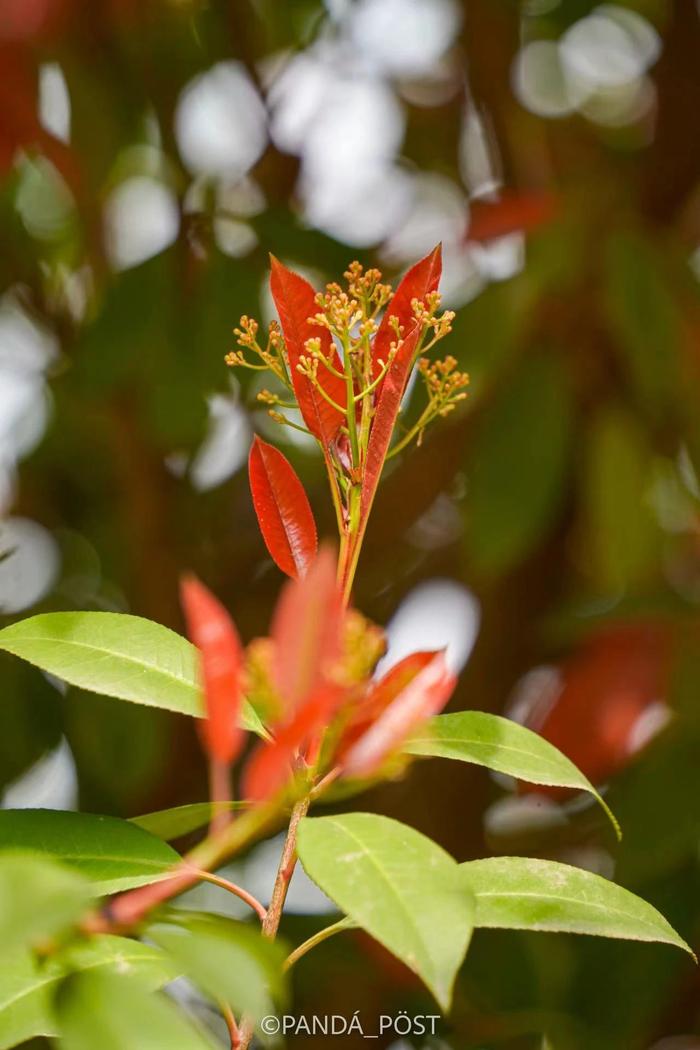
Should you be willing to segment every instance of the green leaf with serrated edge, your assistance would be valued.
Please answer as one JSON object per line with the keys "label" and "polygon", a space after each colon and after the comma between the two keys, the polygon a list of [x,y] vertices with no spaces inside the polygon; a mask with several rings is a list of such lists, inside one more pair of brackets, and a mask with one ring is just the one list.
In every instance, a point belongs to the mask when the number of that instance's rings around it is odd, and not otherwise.
{"label": "green leaf with serrated edge", "polygon": [[[0,854],[0,944],[4,952],[30,945],[53,936],[72,924],[88,907],[95,894],[94,888],[87,879],[52,859],[9,849]],[[0,823],[0,843],[4,849],[15,845],[19,849],[28,843],[7,841]]]}
{"label": "green leaf with serrated edge", "polygon": [[528,783],[569,788],[589,792],[599,803],[611,821],[617,836],[621,837],[619,824],[609,808],[595,788],[568,758],[548,741],[512,720],[496,715],[473,711],[466,711],[435,716],[404,746],[404,752],[414,755],[453,759],[480,765]]}
{"label": "green leaf with serrated edge", "polygon": [[160,993],[146,991],[135,978],[94,972],[72,975],[59,987],[55,999],[56,1017],[60,1034],[58,1045],[64,1050],[123,1050],[130,1048],[141,1050],[175,1050],[214,1050],[215,1044],[169,1000]]}
{"label": "green leaf with serrated edge", "polygon": [[51,857],[69,866],[87,878],[93,895],[104,895],[156,881],[168,876],[170,869],[180,861],[180,855],[160,839],[128,821],[113,817],[72,812],[38,809],[0,810],[0,844],[3,848],[20,849]]}
{"label": "green leaf with serrated edge", "polygon": [[406,825],[385,817],[364,813],[306,818],[299,827],[298,854],[307,873],[340,909],[400,959],[422,979],[445,1010],[449,1008],[455,976],[468,947],[473,921],[473,902],[456,862],[434,842]]}
{"label": "green leaf with serrated edge", "polygon": [[476,900],[475,926],[480,927],[503,928],[587,934],[612,938],[665,943],[677,946],[693,954],[691,949],[654,907],[624,888],[596,874],[558,862],[518,857],[498,857],[464,863],[460,867]]}
{"label": "green leaf with serrated edge", "polygon": [[165,841],[169,841],[197,830],[209,823],[213,815],[249,808],[249,802],[233,802],[199,803],[184,805],[131,818],[130,821],[152,834]]}
{"label": "green leaf with serrated edge", "polygon": [[283,952],[280,945],[263,938],[257,931],[242,923],[211,915],[189,915],[172,922],[157,922],[147,927],[145,934],[171,956],[174,962],[205,994],[228,1003],[236,1013],[249,1015],[256,1021],[274,1011],[273,1000],[280,1001],[284,996],[284,983],[282,977]]}
{"label": "green leaf with serrated edge", "polygon": [[70,972],[90,970],[103,970],[138,977],[140,984],[153,989],[160,987],[178,975],[170,960],[159,948],[126,938],[108,935],[96,935],[88,940],[71,945],[42,964],[26,951],[11,953],[3,952],[0,958],[0,1050],[6,1050],[37,1036],[50,1036],[58,1034],[52,1010],[52,996],[58,984]]}
{"label": "green leaf with serrated edge", "polygon": [[[15,623],[0,631],[0,648],[73,685],[89,691],[128,701],[162,708],[195,717],[203,717],[205,712],[198,676],[197,650],[189,641],[166,627],[141,617],[112,612],[62,612],[41,614]],[[241,722],[245,728],[261,736],[266,736],[262,723],[250,704],[244,703]]]}

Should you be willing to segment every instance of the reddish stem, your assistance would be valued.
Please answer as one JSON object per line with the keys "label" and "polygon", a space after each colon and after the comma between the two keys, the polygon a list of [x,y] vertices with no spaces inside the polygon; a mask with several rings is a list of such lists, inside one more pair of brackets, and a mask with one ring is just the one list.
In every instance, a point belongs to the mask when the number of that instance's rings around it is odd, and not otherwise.
{"label": "reddish stem", "polygon": [[231,788],[231,773],[230,764],[222,762],[213,757],[209,760],[209,790],[210,800],[213,806],[209,829],[210,835],[215,835],[223,830],[230,822],[232,818],[232,813],[223,808],[219,809],[215,803],[227,802],[230,798]]}
{"label": "reddish stem", "polygon": [[240,1032],[237,1025],[234,1014],[229,1005],[225,1003],[221,1003],[222,1014],[226,1023],[229,1035],[231,1050],[239,1050],[240,1046]]}
{"label": "reddish stem", "polygon": [[[298,826],[308,811],[311,799],[307,796],[296,803],[292,811],[285,841],[279,863],[270,903],[262,928],[263,936],[274,941],[278,930],[289,886],[297,861],[296,848]],[[254,1031],[254,1022],[248,1018],[243,1020],[240,1030],[239,1050],[248,1050]]]}
{"label": "reddish stem", "polygon": [[262,923],[264,923],[267,913],[265,907],[251,894],[246,890],[235,883],[216,874],[201,870],[193,869],[197,871],[198,877],[202,880],[223,888],[243,901],[247,904],[256,912]]}

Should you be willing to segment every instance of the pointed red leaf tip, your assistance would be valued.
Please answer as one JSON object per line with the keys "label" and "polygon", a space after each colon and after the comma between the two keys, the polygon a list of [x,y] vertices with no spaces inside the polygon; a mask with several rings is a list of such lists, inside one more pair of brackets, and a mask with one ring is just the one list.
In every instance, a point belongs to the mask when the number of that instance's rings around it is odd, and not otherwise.
{"label": "pointed red leaf tip", "polygon": [[251,447],[249,457],[249,480],[254,507],[265,544],[273,560],[286,575],[294,578],[305,575],[317,552],[317,531],[312,511],[303,486],[292,466],[281,452],[256,436]]}
{"label": "pointed red leaf tip", "polygon": [[382,384],[371,428],[362,480],[361,497],[361,513],[364,520],[369,515],[389,448],[409,375],[420,330],[416,326],[404,340],[402,346]]}
{"label": "pointed red leaf tip", "polygon": [[385,710],[422,670],[431,663],[438,651],[417,651],[403,658],[378,680],[372,683],[362,700],[356,705],[353,714],[344,731],[338,749],[338,753],[341,760],[354,744],[372,726]]}
{"label": "pointed red leaf tip", "polygon": [[432,659],[405,685],[383,711],[372,725],[348,751],[343,762],[344,775],[352,777],[367,777],[373,775],[390,755],[399,749],[411,733],[428,718],[442,710],[453,692],[457,679],[447,667],[444,652],[433,654]]}
{"label": "pointed red leaf tip", "polygon": [[391,318],[396,316],[404,331],[404,339],[408,336],[414,321],[414,316],[411,304],[413,299],[424,300],[427,294],[437,291],[442,271],[441,245],[437,245],[429,254],[407,271],[397,288],[387,307],[373,341],[372,351],[373,361],[373,373],[375,377],[380,371],[379,360],[386,362],[390,346],[397,338],[391,323]]}
{"label": "pointed red leaf tip", "polygon": [[283,789],[293,774],[293,762],[295,755],[304,750],[332,718],[344,693],[343,688],[331,683],[321,685],[292,715],[291,719],[276,730],[273,741],[261,743],[254,752],[245,769],[242,785],[243,796],[252,801],[264,801]]}
{"label": "pointed red leaf tip", "polygon": [[227,611],[214,595],[193,575],[188,574],[182,578],[180,587],[181,603],[186,620],[188,636],[200,653],[202,680],[207,716],[198,726],[204,748],[210,757],[224,764],[230,764],[239,752],[243,742],[243,732],[239,726],[239,715],[242,697],[243,649],[235,626]]}
{"label": "pointed red leaf tip", "polygon": [[[329,331],[322,327],[311,324],[308,319],[321,311],[315,300],[315,291],[309,282],[283,265],[278,259],[271,255],[271,269],[270,288],[279,316],[288,357],[290,374],[295,393],[304,422],[313,435],[326,447],[332,442],[345,418],[345,414],[335,409],[297,368],[301,356],[306,354],[305,341],[311,338],[320,339],[322,351],[340,373],[343,367]],[[346,386],[344,381],[319,364],[318,380],[326,394],[338,405],[344,409],[346,402]]]}
{"label": "pointed red leaf tip", "polygon": [[323,547],[303,578],[287,583],[282,592],[273,617],[271,635],[274,644],[273,675],[275,684],[288,712],[295,710],[326,681],[328,673],[340,653],[344,615],[342,597],[337,581],[337,570],[335,554],[329,547]]}

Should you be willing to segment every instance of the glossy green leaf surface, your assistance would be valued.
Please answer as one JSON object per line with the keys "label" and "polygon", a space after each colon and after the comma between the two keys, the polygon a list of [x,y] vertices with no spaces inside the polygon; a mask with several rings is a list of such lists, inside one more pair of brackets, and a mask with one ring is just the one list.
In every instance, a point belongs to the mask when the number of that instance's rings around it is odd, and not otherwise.
{"label": "glossy green leaf surface", "polygon": [[409,754],[449,758],[481,765],[529,783],[570,788],[588,792],[593,795],[607,813],[619,837],[619,825],[608,807],[592,784],[563,753],[542,737],[510,719],[484,712],[467,711],[435,716],[403,749]]}
{"label": "glossy green leaf surface", "polygon": [[160,839],[129,821],[107,816],[40,809],[0,810],[0,842],[4,847],[31,851],[51,857],[69,866],[89,880],[88,891],[95,895],[109,894],[162,879],[180,859],[179,854]]}
{"label": "glossy green leaf surface", "polygon": [[465,863],[461,867],[476,899],[475,926],[587,934],[613,938],[668,943],[692,953],[688,945],[654,907],[626,889],[596,874],[558,862],[518,857],[497,857]]}
{"label": "glossy green leaf surface", "polygon": [[[196,650],[189,641],[164,626],[138,616],[107,612],[63,612],[42,614],[14,623],[0,631],[0,648],[75,686],[115,698],[161,708],[195,717],[203,717],[204,710],[197,672]],[[259,734],[263,732],[259,719],[249,704],[244,704],[242,718],[243,727]]]}
{"label": "glossy green leaf surface", "polygon": [[444,1009],[449,1007],[455,975],[466,953],[472,929],[473,901],[456,862],[435,843],[406,825],[385,817],[364,813],[304,819],[299,829],[298,852],[306,872],[345,913],[420,976]]}
{"label": "glossy green leaf surface", "polygon": [[245,802],[219,802],[217,803],[193,803],[130,818],[130,822],[137,825],[153,835],[167,842],[206,826],[214,815],[249,808]]}

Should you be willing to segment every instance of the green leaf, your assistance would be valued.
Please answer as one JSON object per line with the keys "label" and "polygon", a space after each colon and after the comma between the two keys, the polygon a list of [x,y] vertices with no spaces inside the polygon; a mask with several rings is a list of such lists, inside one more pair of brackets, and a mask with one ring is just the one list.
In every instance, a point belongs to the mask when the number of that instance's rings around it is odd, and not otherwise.
{"label": "green leaf", "polygon": [[0,1050],[6,1050],[36,1036],[47,1036],[55,1034],[55,1025],[51,1011],[50,992],[59,978],[52,969],[42,968],[29,951],[9,951],[4,948],[0,958]]}
{"label": "green leaf", "polygon": [[255,930],[244,924],[216,916],[193,915],[177,919],[177,923],[160,922],[147,927],[147,935],[171,956],[175,964],[210,997],[227,1002],[237,1014],[247,1014],[257,1020],[274,1011],[273,1000],[279,1001],[285,997],[282,976],[283,953],[279,945],[265,939]]}
{"label": "green leaf", "polygon": [[[53,860],[10,850],[0,854],[0,943],[4,952],[26,946],[55,935],[68,926],[84,912],[95,895],[94,889],[86,879]],[[0,841],[4,848],[28,845],[21,842],[8,840],[2,832],[4,823],[0,823]],[[0,819],[9,811],[2,811]]]}
{"label": "green leaf", "polygon": [[[195,717],[204,717],[204,707],[198,678],[196,649],[189,641],[162,625],[134,615],[105,612],[65,612],[41,614],[13,624],[0,631],[0,648],[15,655],[69,683],[86,690],[120,699],[162,708]],[[244,704],[242,722],[245,728],[260,735],[266,735],[260,719],[249,704]]]}
{"label": "green leaf", "polygon": [[60,1035],[59,1046],[65,1050],[111,1050],[163,1050],[170,1047],[179,1050],[214,1050],[214,1044],[168,1000],[158,992],[150,993],[134,978],[112,974],[90,972],[70,976],[59,989],[56,998],[56,1013]]}
{"label": "green leaf", "polygon": [[660,942],[677,946],[693,954],[690,948],[655,908],[629,891],[593,873],[557,862],[519,857],[498,857],[464,863],[461,868],[476,899],[475,926],[482,927],[567,932],[641,941]]}
{"label": "green leaf", "polygon": [[171,841],[199,829],[209,823],[213,815],[248,808],[249,802],[232,802],[198,803],[184,805],[131,818],[131,822],[165,841]]}
{"label": "green leaf", "polygon": [[50,1036],[58,1034],[52,1010],[52,999],[56,986],[70,971],[101,970],[137,977],[141,985],[154,989],[163,985],[177,976],[169,959],[158,948],[126,938],[108,935],[97,935],[84,942],[74,944],[42,964],[26,951],[10,953],[4,951],[0,960],[0,1050],[6,1050],[37,1036]]}
{"label": "green leaf", "polygon": [[105,934],[91,935],[88,939],[71,944],[54,957],[55,966],[65,972],[103,969],[107,971],[137,978],[142,987],[156,989],[173,980],[180,972],[159,948],[128,937]]}
{"label": "green leaf", "polygon": [[4,848],[21,849],[48,855],[74,868],[89,880],[91,894],[104,895],[163,879],[180,859],[179,854],[159,839],[130,822],[113,817],[62,811],[25,809],[0,811],[0,841]]}
{"label": "green leaf", "polygon": [[467,525],[467,549],[477,568],[490,575],[501,574],[524,557],[553,523],[562,499],[571,442],[572,400],[567,375],[560,361],[554,355],[527,357],[504,390],[500,391],[482,420],[471,452],[469,514]]}
{"label": "green leaf", "polygon": [[436,844],[410,827],[388,818],[366,813],[304,819],[299,828],[298,853],[306,872],[345,913],[420,976],[444,1010],[449,1008],[455,976],[467,950],[472,928],[473,902],[455,861]]}
{"label": "green leaf", "polygon": [[404,747],[404,751],[414,755],[442,757],[481,765],[529,783],[569,788],[586,791],[594,796],[610,819],[619,839],[620,831],[618,822],[596,789],[568,758],[549,742],[530,730],[504,717],[476,711],[467,711],[435,716]]}

